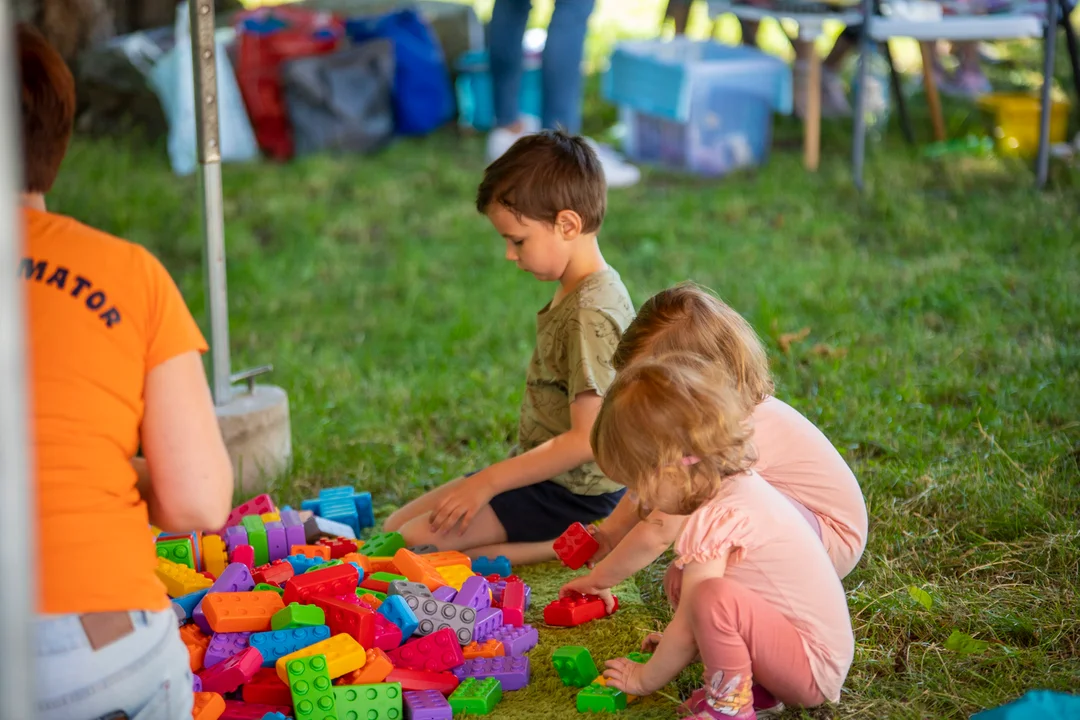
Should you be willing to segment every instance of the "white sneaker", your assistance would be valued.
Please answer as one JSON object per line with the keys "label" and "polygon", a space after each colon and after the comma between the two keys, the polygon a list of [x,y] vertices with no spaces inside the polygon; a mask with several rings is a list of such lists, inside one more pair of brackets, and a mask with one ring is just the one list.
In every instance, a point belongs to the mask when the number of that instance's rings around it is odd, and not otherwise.
{"label": "white sneaker", "polygon": [[515,132],[506,128],[496,128],[489,133],[487,140],[486,154],[488,163],[493,162],[504,154],[518,140],[526,135],[536,133],[539,129],[539,121],[534,117],[525,115],[521,119],[523,128],[521,132]]}
{"label": "white sneaker", "polygon": [[641,178],[641,173],[639,169],[625,160],[619,153],[609,146],[598,143],[588,137],[587,142],[595,151],[601,163],[605,176],[606,183],[609,188],[620,188],[627,187],[637,184]]}

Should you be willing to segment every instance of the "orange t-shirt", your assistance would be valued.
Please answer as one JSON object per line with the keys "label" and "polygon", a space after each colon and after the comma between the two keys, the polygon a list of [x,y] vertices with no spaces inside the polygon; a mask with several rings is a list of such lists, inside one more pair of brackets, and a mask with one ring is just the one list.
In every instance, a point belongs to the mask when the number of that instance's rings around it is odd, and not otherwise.
{"label": "orange t-shirt", "polygon": [[122,610],[160,610],[169,607],[164,588],[155,575],[156,559],[145,505],[136,489],[136,474],[130,462],[139,448],[146,376],[151,369],[170,358],[192,350],[205,352],[207,345],[174,282],[159,261],[141,246],[112,237],[59,215],[25,209],[26,245],[17,274],[27,291],[32,423],[36,469],[40,590],[38,609],[45,613],[77,613]]}

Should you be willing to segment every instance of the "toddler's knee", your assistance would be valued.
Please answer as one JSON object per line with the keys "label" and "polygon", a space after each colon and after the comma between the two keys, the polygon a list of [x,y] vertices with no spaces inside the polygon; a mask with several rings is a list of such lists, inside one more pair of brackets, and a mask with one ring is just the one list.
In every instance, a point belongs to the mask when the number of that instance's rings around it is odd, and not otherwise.
{"label": "toddler's knee", "polygon": [[694,589],[692,598],[682,597],[683,602],[689,602],[695,624],[707,623],[733,630],[739,625],[739,608],[744,589],[739,583],[725,577],[715,577],[700,581]]}

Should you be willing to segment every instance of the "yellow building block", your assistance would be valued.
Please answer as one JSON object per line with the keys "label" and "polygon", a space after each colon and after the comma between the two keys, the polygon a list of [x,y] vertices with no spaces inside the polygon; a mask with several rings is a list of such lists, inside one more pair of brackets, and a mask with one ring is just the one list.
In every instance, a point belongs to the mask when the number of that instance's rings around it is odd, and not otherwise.
{"label": "yellow building block", "polygon": [[446,582],[447,585],[451,586],[460,591],[462,586],[467,579],[475,575],[470,567],[463,565],[451,565],[438,568],[438,572]]}
{"label": "yellow building block", "polygon": [[196,572],[190,568],[159,557],[156,572],[157,576],[165,586],[169,597],[176,598],[210,587],[213,583],[210,579]]}
{"label": "yellow building block", "polygon": [[[601,674],[593,681],[595,685],[596,684],[601,685],[606,687],[608,683],[607,682],[607,678]],[[626,695],[627,701],[628,704],[633,702],[637,700],[639,696]]]}
{"label": "yellow building block", "polygon": [[261,514],[260,517],[263,522],[280,522],[280,516],[279,512],[274,512],[269,512]]}
{"label": "yellow building block", "polygon": [[220,536],[214,535],[207,535],[202,538],[201,548],[202,550],[203,561],[205,569],[216,577],[220,577],[225,568],[228,564],[228,560],[225,542]]}
{"label": "yellow building block", "polygon": [[276,663],[276,673],[283,682],[287,682],[287,666],[289,662],[296,659],[324,653],[327,659],[329,675],[333,679],[362,668],[367,659],[365,649],[350,635],[341,633],[278,659]]}

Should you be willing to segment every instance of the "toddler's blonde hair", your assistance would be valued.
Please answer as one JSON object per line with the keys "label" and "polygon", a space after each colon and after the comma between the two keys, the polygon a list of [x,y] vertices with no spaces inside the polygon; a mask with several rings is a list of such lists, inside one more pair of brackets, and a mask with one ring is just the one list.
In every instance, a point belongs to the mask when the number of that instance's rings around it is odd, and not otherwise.
{"label": "toddler's blonde hair", "polygon": [[[749,440],[752,431],[749,418],[731,373],[721,364],[687,353],[675,353],[641,360],[621,370],[607,392],[592,430],[591,443],[596,461],[608,477],[615,478],[637,494],[641,509],[656,508],[661,488],[673,486],[679,499],[678,514],[690,514],[716,493],[723,478],[746,471],[753,461]],[[690,465],[683,458],[698,458]]]}
{"label": "toddler's blonde hair", "polygon": [[733,377],[742,407],[748,412],[774,392],[765,350],[758,336],[746,320],[707,289],[688,281],[659,292],[644,303],[622,337],[613,358],[613,366],[620,372],[632,364],[647,358],[673,352],[684,352],[699,355],[711,362],[725,366]]}

